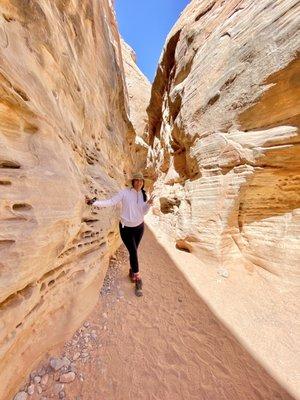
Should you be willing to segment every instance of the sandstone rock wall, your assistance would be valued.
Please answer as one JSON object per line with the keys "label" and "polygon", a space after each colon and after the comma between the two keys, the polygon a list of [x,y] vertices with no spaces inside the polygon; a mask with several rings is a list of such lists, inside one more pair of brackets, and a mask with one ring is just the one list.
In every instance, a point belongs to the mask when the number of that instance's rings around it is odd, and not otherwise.
{"label": "sandstone rock wall", "polygon": [[128,95],[130,114],[130,119],[133,125],[136,134],[135,139],[135,150],[133,154],[134,164],[133,168],[137,171],[141,171],[145,169],[146,165],[147,155],[149,149],[148,142],[149,138],[148,131],[148,116],[146,110],[150,101],[151,89],[151,85],[145,75],[141,72],[136,63],[136,55],[132,48],[122,39],[122,51],[126,84]]}
{"label": "sandstone rock wall", "polygon": [[85,204],[84,195],[105,197],[116,192],[124,183],[124,173],[132,167],[129,152],[134,143],[133,127],[129,121],[123,77],[123,69],[119,38],[114,13],[108,0],[68,1],[52,0],[32,1],[9,0],[0,2],[0,257],[0,400],[8,400],[22,379],[46,351],[76,329],[95,304],[107,266],[108,257],[119,244],[117,232],[117,214],[115,209],[93,210]]}
{"label": "sandstone rock wall", "polygon": [[158,197],[155,207],[165,230],[175,237],[178,247],[196,253],[201,258],[233,268],[245,267],[250,271],[255,269],[294,283],[300,259],[300,159],[299,112],[300,108],[299,55],[299,2],[286,0],[282,1],[261,0],[257,1],[198,1],[194,0],[188,6],[168,36],[160,61],[152,90],[151,102],[148,109],[150,124],[149,128],[151,148],[148,155],[149,175],[160,174],[154,190]]}

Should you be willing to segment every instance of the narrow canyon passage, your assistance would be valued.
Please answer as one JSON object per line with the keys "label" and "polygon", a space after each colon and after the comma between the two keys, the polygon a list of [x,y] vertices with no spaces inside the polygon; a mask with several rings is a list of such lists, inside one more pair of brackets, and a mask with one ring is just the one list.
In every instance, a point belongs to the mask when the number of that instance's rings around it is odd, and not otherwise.
{"label": "narrow canyon passage", "polygon": [[[299,0],[190,0],[168,33],[161,51],[154,79],[151,83],[138,66],[141,54],[132,41],[121,37],[114,1],[0,0],[0,400],[130,400],[135,398],[161,400],[257,400],[300,399],[299,305],[300,225],[300,169]],[[118,230],[121,213],[118,207],[96,208],[87,199],[109,199],[125,187],[130,187],[135,172],[143,173],[147,195],[155,198],[146,219],[148,228],[141,245],[140,258],[145,297],[137,299],[128,277],[128,256],[122,248],[115,254],[121,243]],[[141,33],[134,27],[132,15],[124,18],[148,52],[155,39],[143,24]],[[155,16],[165,17],[152,2],[138,2],[153,7]],[[128,220],[129,226],[138,226],[134,211]],[[145,209],[137,194],[136,211]],[[147,14],[147,19],[155,28],[159,23]]]}
{"label": "narrow canyon passage", "polygon": [[[76,352],[81,351],[81,356],[75,361],[77,378],[72,382],[64,385],[65,398],[75,400],[131,400],[135,399],[150,400],[216,400],[234,399],[253,400],[257,399],[272,400],[278,399],[287,400],[292,398],[261,366],[239,343],[228,329],[224,327],[174,264],[171,257],[158,241],[155,233],[147,227],[140,249],[140,261],[144,282],[144,296],[140,298],[135,297],[132,284],[127,277],[128,268],[127,253],[123,246],[117,251],[117,260],[112,261],[97,305],[81,329],[81,335],[85,336],[87,332],[96,332],[97,338],[87,349],[82,349],[78,343],[79,331],[65,346],[65,355],[72,361]],[[43,392],[45,398],[57,398],[54,388],[58,385],[51,376],[48,386]],[[191,254],[180,252],[181,261],[186,259],[187,266],[191,261]],[[34,395],[32,399],[39,399],[38,395]],[[85,350],[89,354],[82,357]],[[174,248],[174,253],[180,251]]]}

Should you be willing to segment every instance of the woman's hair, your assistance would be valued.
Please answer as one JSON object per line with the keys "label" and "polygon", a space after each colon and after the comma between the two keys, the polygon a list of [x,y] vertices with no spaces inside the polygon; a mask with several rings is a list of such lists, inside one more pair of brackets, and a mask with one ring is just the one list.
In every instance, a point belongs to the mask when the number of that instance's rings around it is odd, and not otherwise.
{"label": "woman's hair", "polygon": [[147,195],[144,189],[142,187],[141,191],[142,189],[142,193],[144,202],[148,201],[147,200]]}
{"label": "woman's hair", "polygon": [[[141,189],[143,197],[144,202],[148,201],[147,200],[147,195],[144,189],[144,179],[143,181],[143,185]],[[132,183],[132,188],[133,186],[134,179],[130,182]]]}

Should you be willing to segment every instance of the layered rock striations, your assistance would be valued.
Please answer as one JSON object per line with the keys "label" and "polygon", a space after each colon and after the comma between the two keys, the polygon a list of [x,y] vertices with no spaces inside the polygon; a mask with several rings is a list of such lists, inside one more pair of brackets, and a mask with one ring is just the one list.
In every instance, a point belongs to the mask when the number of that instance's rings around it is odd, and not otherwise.
{"label": "layered rock striations", "polygon": [[74,331],[91,310],[98,298],[98,292],[105,274],[109,256],[119,244],[117,232],[117,214],[115,209],[95,210],[85,204],[84,196],[104,198],[116,192],[124,183],[124,173],[131,169],[131,156],[124,157],[124,153],[129,154],[134,146],[134,134],[128,115],[120,41],[113,11],[109,1],[28,1],[2,1],[0,8],[0,257],[0,399],[6,400],[12,396],[18,384],[44,353]]}
{"label": "layered rock striations", "polygon": [[169,233],[175,237],[178,247],[196,253],[202,259],[235,268],[238,262],[249,270],[264,270],[294,284],[300,259],[300,147],[299,124],[300,97],[299,72],[299,36],[297,32],[299,24],[299,3],[295,1],[240,1],[192,1],[182,14],[169,35],[162,53],[152,91],[149,113],[149,139],[151,146],[148,157],[148,175],[160,174],[154,189],[159,199],[156,203],[156,213],[160,215],[161,223]]}
{"label": "layered rock striations", "polygon": [[133,168],[137,171],[144,170],[146,166],[147,156],[149,150],[148,117],[146,110],[150,100],[151,90],[151,85],[145,75],[141,72],[136,63],[136,55],[132,48],[122,39],[122,51],[126,84],[128,95],[130,114],[130,119],[133,125],[135,132],[135,151],[133,152],[134,166]]}
{"label": "layered rock striations", "polygon": [[136,66],[133,50],[120,40],[111,1],[32,1],[8,0],[0,4],[0,325],[0,400],[9,399],[21,381],[47,351],[73,332],[94,306],[106,271],[108,258],[119,244],[117,230],[118,214],[116,208],[92,209],[85,204],[84,196],[104,198],[114,194],[124,183],[124,175],[146,167],[146,174],[156,180],[154,189],[158,199],[154,207],[165,230],[175,238],[178,247],[193,252],[203,260],[233,269],[242,267],[279,279],[292,287],[296,281],[300,245],[299,68],[299,40],[297,36],[299,7],[296,0],[273,1],[269,0],[191,1],[169,35],[160,60],[148,107],[149,127],[145,111],[150,95],[150,84]]}

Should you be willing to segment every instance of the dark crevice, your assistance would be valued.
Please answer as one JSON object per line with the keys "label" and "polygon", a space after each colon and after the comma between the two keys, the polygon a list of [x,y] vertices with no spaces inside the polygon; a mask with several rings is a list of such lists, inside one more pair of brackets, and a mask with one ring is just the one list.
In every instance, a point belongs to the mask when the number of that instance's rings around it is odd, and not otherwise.
{"label": "dark crevice", "polygon": [[230,33],[226,32],[219,37],[221,38],[227,36],[230,38],[231,38],[231,37]]}
{"label": "dark crevice", "polygon": [[31,296],[33,292],[35,285],[36,284],[30,283],[22,289],[11,294],[1,303],[0,304],[0,310],[2,310],[6,307],[12,305],[14,308],[17,304],[21,304],[24,300],[28,300]]}
{"label": "dark crevice", "polygon": [[216,2],[217,1],[212,1],[214,2],[210,5],[195,18],[195,22],[197,21],[210,11],[211,11],[214,6]]}
{"label": "dark crevice", "polygon": [[12,161],[7,160],[4,160],[0,161],[0,168],[6,168],[15,169],[19,169],[21,167],[19,163]]}
{"label": "dark crevice", "polygon": [[90,165],[94,165],[94,163],[92,159],[88,158],[87,159],[87,163]]}
{"label": "dark crevice", "polygon": [[35,124],[26,123],[24,127],[24,132],[32,134],[36,133],[39,129],[38,126],[34,125]]}
{"label": "dark crevice", "polygon": [[15,242],[15,240],[0,240],[0,250],[3,249],[7,248],[14,244]]}
{"label": "dark crevice", "polygon": [[12,210],[19,211],[28,211],[32,209],[32,206],[28,204],[24,203],[17,203],[19,204],[14,204],[12,208],[14,209]]}
{"label": "dark crevice", "polygon": [[4,14],[2,14],[4,19],[8,22],[16,21],[14,20],[16,19],[8,15],[3,13]]}
{"label": "dark crevice", "polygon": [[25,101],[26,101],[26,102],[30,100],[28,96],[27,96],[25,92],[18,88],[13,87],[14,91]]}
{"label": "dark crevice", "polygon": [[99,221],[98,219],[85,219],[85,218],[81,221],[84,223],[85,223],[90,226],[95,223]]}
{"label": "dark crevice", "polygon": [[239,232],[241,233],[243,229],[242,214],[242,207],[243,203],[241,202],[239,205],[238,214],[237,216]]}
{"label": "dark crevice", "polygon": [[207,106],[212,106],[220,97],[220,93],[218,93],[215,95],[208,101]]}
{"label": "dark crevice", "polygon": [[226,89],[228,89],[228,88],[235,80],[237,76],[236,74],[234,75],[228,79],[227,80],[222,86],[220,89],[220,92]]}
{"label": "dark crevice", "polygon": [[10,223],[11,222],[26,221],[27,221],[27,218],[24,216],[13,216],[15,217],[4,218],[0,220],[3,221]]}

